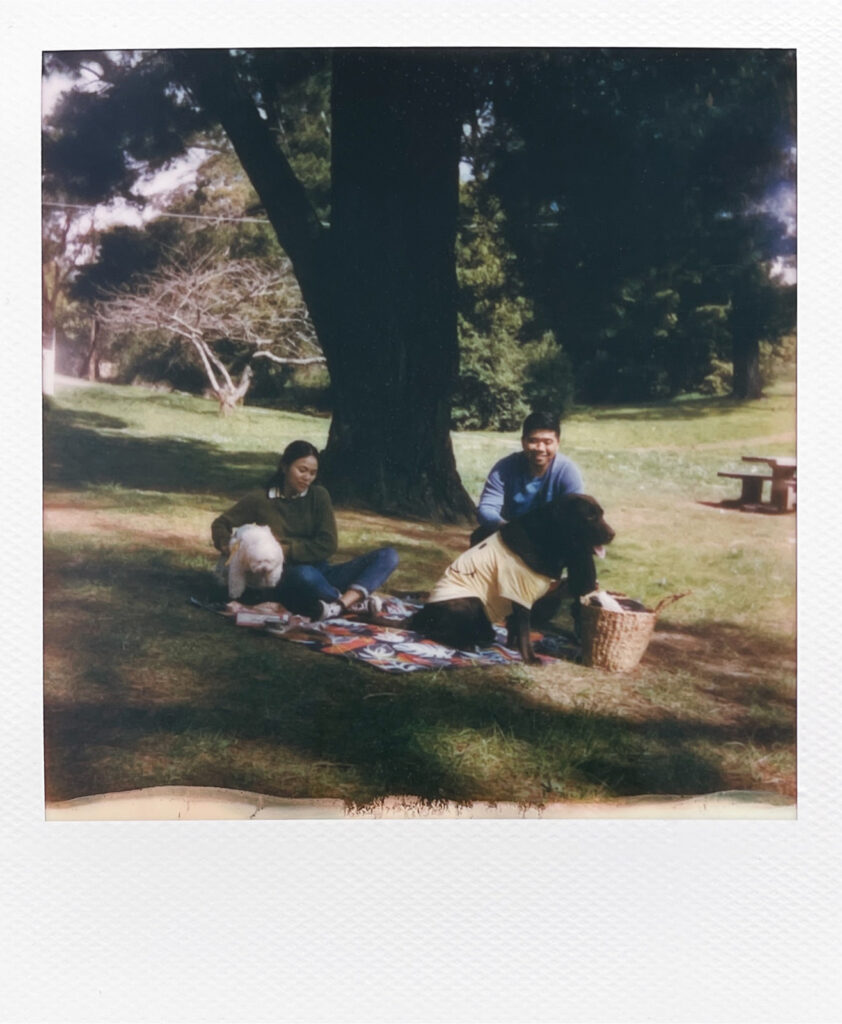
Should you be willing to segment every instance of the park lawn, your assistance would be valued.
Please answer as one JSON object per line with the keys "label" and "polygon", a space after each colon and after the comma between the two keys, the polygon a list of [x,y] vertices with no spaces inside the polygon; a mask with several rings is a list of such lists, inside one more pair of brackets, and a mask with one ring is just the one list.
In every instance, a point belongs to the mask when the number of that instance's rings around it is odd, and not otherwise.
{"label": "park lawn", "polygon": [[[643,406],[576,410],[565,424],[562,446],[578,463],[618,535],[600,569],[600,584],[654,604],[667,594],[692,592],[665,612],[650,648],[637,670],[621,676],[562,662],[549,667],[450,670],[397,677],[243,629],[190,606],[187,598],[210,596],[210,520],[270,473],[281,448],[298,436],[323,445],[329,420],[250,406],[223,420],[210,400],[117,386],[61,385],[45,416],[45,747],[48,800],[159,785],[224,786],[289,797],[337,797],[361,805],[391,795],[413,795],[429,801],[603,799],[646,794],[689,794],[738,789],[795,794],[795,517],[743,513],[718,507],[738,486],[715,475],[747,454],[794,452],[794,388],[782,385],[759,403],[700,397]],[[388,543],[396,545],[402,561],[388,588],[394,591],[426,589],[467,540],[468,527],[397,519],[339,509],[341,555]],[[457,461],[466,487],[476,498],[489,465],[518,445],[517,435],[473,432],[453,435]]]}

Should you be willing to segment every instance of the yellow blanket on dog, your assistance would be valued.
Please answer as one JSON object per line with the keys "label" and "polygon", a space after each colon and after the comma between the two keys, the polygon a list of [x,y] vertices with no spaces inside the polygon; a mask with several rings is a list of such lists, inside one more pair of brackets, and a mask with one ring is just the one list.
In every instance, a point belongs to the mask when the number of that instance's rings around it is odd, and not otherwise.
{"label": "yellow blanket on dog", "polygon": [[480,599],[491,622],[503,622],[511,612],[513,602],[529,608],[550,590],[554,580],[536,572],[503,544],[500,535],[496,533],[467,551],[450,564],[429,595],[427,604],[459,598],[476,597]]}

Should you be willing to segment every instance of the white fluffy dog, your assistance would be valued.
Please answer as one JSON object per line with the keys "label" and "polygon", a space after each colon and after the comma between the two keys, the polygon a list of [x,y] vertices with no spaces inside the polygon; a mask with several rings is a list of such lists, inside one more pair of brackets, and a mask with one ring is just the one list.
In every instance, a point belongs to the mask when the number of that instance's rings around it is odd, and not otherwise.
{"label": "white fluffy dog", "polygon": [[228,556],[222,555],[216,567],[217,576],[227,584],[229,599],[238,599],[248,586],[264,589],[274,588],[278,583],[283,572],[284,556],[282,548],[269,527],[252,523],[235,528],[231,537]]}

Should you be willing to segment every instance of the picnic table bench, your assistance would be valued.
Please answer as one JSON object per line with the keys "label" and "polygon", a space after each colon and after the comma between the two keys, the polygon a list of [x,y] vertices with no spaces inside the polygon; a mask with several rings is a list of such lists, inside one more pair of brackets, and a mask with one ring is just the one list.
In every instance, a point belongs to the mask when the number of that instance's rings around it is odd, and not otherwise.
{"label": "picnic table bench", "polygon": [[[750,456],[742,456],[742,461],[748,463],[765,463],[770,469],[769,473],[749,471],[743,473],[722,471],[717,474],[722,477],[738,479],[742,482],[741,492],[738,502],[740,506],[769,504],[781,512],[793,511],[796,503],[796,458],[787,456]],[[763,486],[766,481],[771,481],[771,491],[769,503],[763,503]]]}

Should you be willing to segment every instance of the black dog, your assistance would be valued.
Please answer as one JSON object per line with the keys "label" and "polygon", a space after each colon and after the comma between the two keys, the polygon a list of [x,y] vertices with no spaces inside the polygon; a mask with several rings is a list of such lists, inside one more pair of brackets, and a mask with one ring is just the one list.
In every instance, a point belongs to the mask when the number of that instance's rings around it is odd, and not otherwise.
{"label": "black dog", "polygon": [[[503,546],[520,558],[534,572],[555,580],[559,579],[564,568],[568,570],[568,593],[573,599],[574,620],[578,618],[579,598],[596,588],[595,554],[604,556],[604,548],[615,536],[613,529],[605,522],[602,509],[593,497],[578,494],[563,496],[548,504],[541,506],[502,526],[498,533]],[[408,621],[410,627],[446,645],[462,649],[493,642],[495,635],[483,603],[477,596],[466,596],[428,603]],[[512,601],[512,611],[506,621],[508,631],[507,646],[518,649],[524,661],[530,664],[538,663],[530,640],[531,608]],[[492,531],[485,530],[486,538],[478,541],[483,545]]]}

